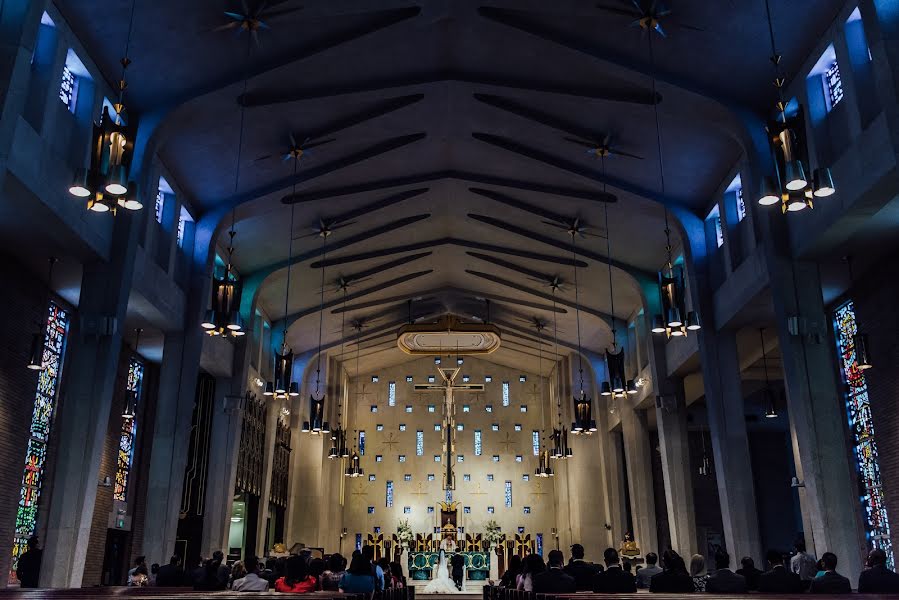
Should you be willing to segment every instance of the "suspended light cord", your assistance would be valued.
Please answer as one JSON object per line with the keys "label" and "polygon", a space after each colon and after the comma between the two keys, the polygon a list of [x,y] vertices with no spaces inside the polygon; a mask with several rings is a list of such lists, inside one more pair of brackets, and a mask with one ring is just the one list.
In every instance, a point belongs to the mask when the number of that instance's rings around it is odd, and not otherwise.
{"label": "suspended light cord", "polygon": [[574,279],[575,295],[578,348],[579,366],[579,377],[581,390],[581,394],[584,395],[583,370],[583,362],[581,342],[581,337],[579,311],[579,293],[578,286],[577,263],[577,259],[575,233],[572,231],[572,251],[574,262]]}
{"label": "suspended light cord", "polygon": [[775,86],[778,92],[778,104],[777,106],[780,111],[783,122],[786,123],[786,113],[785,115],[786,103],[784,102],[783,89],[786,80],[782,77],[781,65],[782,57],[778,52],[776,46],[772,15],[770,8],[769,0],[765,0],[765,4],[772,54],[770,58],[775,68]]}
{"label": "suspended light cord", "polygon": [[[555,287],[552,292],[554,336],[554,354],[558,362],[558,356],[558,340],[557,317],[556,306]],[[557,388],[557,405],[559,429],[561,432],[562,426],[562,417],[561,394],[561,390]],[[558,384],[558,387],[561,387],[561,376],[558,369],[558,363],[556,361],[556,372]]]}
{"label": "suspended light cord", "polygon": [[318,360],[316,372],[316,396],[318,396],[320,387],[320,379],[322,351],[323,317],[324,294],[325,286],[325,270],[326,250],[327,234],[323,234],[322,250],[321,287],[320,296],[319,325],[318,348]]}
{"label": "suspended light cord", "polygon": [[765,375],[766,389],[770,386],[766,355],[765,346],[764,333],[764,329],[760,327],[760,339],[762,352],[763,356],[762,355],[764,374]]}
{"label": "suspended light cord", "polygon": [[652,85],[652,94],[657,143],[658,159],[662,201],[665,225],[667,263],[672,265],[672,248],[670,238],[670,227],[667,207],[665,203],[666,188],[662,138],[659,112],[657,96],[657,82],[654,55],[653,46],[653,35],[648,35],[648,42],[650,61]]}
{"label": "suspended light cord", "polygon": [[127,85],[126,80],[126,71],[131,62],[128,57],[132,35],[135,11],[136,0],[132,0],[125,46],[123,57],[119,60],[122,67],[121,76],[119,83],[118,106],[116,108],[116,119],[118,124],[122,124],[122,118],[121,113],[124,109],[124,98]]}
{"label": "suspended light cord", "polygon": [[[608,201],[604,205],[604,224],[606,232],[607,246],[608,275],[609,281],[610,308],[612,319],[612,350],[615,351],[617,347],[615,311],[614,306],[613,280],[611,254],[611,235],[609,227],[608,214]],[[605,179],[605,159],[603,156],[601,159],[603,175]],[[605,192],[605,184],[603,186]]]}
{"label": "suspended light cord", "polygon": [[[290,212],[290,220],[288,228],[289,237],[288,254],[288,260],[284,309],[284,332],[283,347],[287,347],[288,316],[289,304],[290,283],[292,266],[293,229],[295,209],[295,204],[292,202]],[[295,159],[293,172],[295,178],[297,170],[297,162]]]}
{"label": "suspended light cord", "polygon": [[[345,286],[343,289],[343,307],[341,321],[341,350],[340,354],[341,358],[341,365],[344,361],[345,343],[345,320],[346,312],[347,290]],[[338,404],[338,429],[342,428],[342,411],[343,399]]]}

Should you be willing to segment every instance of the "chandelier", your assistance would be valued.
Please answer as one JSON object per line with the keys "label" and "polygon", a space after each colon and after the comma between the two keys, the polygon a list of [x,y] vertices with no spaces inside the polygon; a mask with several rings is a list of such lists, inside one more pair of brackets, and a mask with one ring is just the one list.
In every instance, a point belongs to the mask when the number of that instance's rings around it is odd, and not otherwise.
{"label": "chandelier", "polygon": [[[354,441],[353,450],[350,456],[349,463],[345,470],[344,475],[347,477],[356,478],[364,476],[364,468],[362,470],[360,458]],[[354,430],[354,438],[358,437],[356,436],[357,430]]]}
{"label": "chandelier", "polygon": [[[344,399],[337,403],[337,427],[331,430],[331,446],[328,453],[328,459],[349,458],[349,453],[346,441],[346,432],[342,425],[342,410]],[[341,365],[343,364],[345,347],[345,323],[347,292],[347,287],[343,285],[343,303],[341,330]],[[358,369],[358,347],[357,349],[357,371]],[[343,389],[342,383],[340,388]]]}
{"label": "chandelier", "polygon": [[[654,316],[652,322],[652,333],[664,334],[668,337],[686,337],[689,331],[697,331],[701,329],[699,313],[686,309],[686,287],[683,267],[674,263],[667,206],[663,204],[666,244],[666,263],[658,275],[658,284],[662,313]],[[664,203],[666,190],[662,141],[658,102],[654,102],[654,112],[661,194]],[[652,35],[649,35],[648,41],[652,78],[652,95],[656,98],[656,77]]]}
{"label": "chandelier", "polygon": [[118,83],[119,91],[118,100],[113,106],[115,114],[114,118],[108,113],[108,107],[104,106],[99,123],[94,123],[91,142],[90,167],[77,169],[72,183],[69,187],[69,193],[75,197],[88,198],[87,208],[94,212],[110,212],[115,215],[118,206],[130,211],[140,210],[143,206],[139,199],[136,184],[127,179],[133,156],[133,146],[134,140],[125,118],[124,96],[127,85],[125,74],[131,62],[128,55],[134,19],[134,0],[132,0],[131,11],[124,55],[120,62],[122,68],[121,77]]}
{"label": "chandelier", "polygon": [[535,470],[535,476],[543,478],[552,477],[555,475],[554,470],[551,465],[549,450],[543,450],[541,453],[537,468]]}
{"label": "chandelier", "polygon": [[240,310],[242,283],[235,274],[232,261],[234,249],[234,238],[236,234],[234,227],[234,216],[232,211],[232,225],[228,233],[229,237],[229,245],[227,249],[227,264],[221,277],[212,276],[211,306],[206,312],[201,326],[209,336],[227,335],[237,337],[245,335]]}
{"label": "chandelier", "polygon": [[831,196],[836,192],[830,168],[816,168],[810,181],[807,175],[807,147],[804,137],[804,116],[801,106],[787,113],[788,104],[784,97],[784,88],[786,81],[781,71],[782,56],[777,51],[769,0],[765,0],[766,10],[772,53],[771,59],[775,72],[774,84],[778,93],[775,116],[768,124],[769,144],[774,164],[774,175],[764,177],[758,203],[765,206],[781,203],[782,213],[801,211],[813,207],[813,199]]}
{"label": "chandelier", "polygon": [[592,401],[586,392],[583,374],[583,363],[579,311],[579,294],[577,270],[576,237],[576,232],[572,230],[571,234],[574,271],[574,283],[578,349],[579,371],[579,382],[580,392],[574,399],[574,413],[575,419],[571,427],[571,432],[576,435],[584,434],[589,435],[597,430],[596,421],[592,419]]}

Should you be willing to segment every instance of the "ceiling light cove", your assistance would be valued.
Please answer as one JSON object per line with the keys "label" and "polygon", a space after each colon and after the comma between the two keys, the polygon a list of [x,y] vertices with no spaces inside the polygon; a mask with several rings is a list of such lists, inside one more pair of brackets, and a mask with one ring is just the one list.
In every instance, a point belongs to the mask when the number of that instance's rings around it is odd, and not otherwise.
{"label": "ceiling light cove", "polygon": [[462,323],[454,315],[446,315],[436,322],[427,324],[407,324],[400,328],[397,338],[397,346],[404,352],[411,355],[441,355],[449,352],[459,355],[473,355],[490,354],[500,347],[501,337],[499,328],[492,324]]}

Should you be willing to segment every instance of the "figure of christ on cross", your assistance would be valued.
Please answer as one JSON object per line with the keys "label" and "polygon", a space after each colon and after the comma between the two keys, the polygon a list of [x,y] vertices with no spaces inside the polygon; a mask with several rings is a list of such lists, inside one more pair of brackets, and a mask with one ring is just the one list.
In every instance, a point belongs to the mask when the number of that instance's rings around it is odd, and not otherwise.
{"label": "figure of christ on cross", "polygon": [[437,368],[441,381],[430,384],[415,384],[413,389],[417,392],[441,392],[445,395],[442,408],[443,420],[442,428],[444,433],[443,448],[443,460],[445,467],[443,479],[444,489],[448,491],[455,489],[454,466],[454,451],[456,427],[455,416],[454,393],[459,392],[480,392],[485,390],[484,384],[466,383],[457,383],[457,378],[461,379],[461,367],[454,368]]}

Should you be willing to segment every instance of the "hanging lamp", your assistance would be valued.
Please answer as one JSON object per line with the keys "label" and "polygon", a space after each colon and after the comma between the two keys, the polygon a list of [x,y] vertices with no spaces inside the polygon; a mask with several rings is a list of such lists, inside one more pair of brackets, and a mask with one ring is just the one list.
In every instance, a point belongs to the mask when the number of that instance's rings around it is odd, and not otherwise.
{"label": "hanging lamp", "polygon": [[319,319],[318,350],[315,387],[314,391],[310,396],[310,424],[309,432],[313,434],[330,433],[329,423],[324,419],[324,409],[325,395],[321,388],[322,339],[323,331],[324,298],[325,284],[325,265],[327,253],[326,243],[330,232],[329,228],[324,227],[319,231],[322,238],[321,281]]}
{"label": "hanging lamp", "polygon": [[[858,332],[858,325],[856,320],[856,333],[853,337],[853,345],[856,361],[856,367],[862,371],[873,368],[873,365],[870,353],[867,334]],[[847,255],[844,259],[846,261],[849,279],[849,287],[851,288],[854,284],[854,280],[852,268],[852,257]]]}
{"label": "hanging lamp", "polygon": [[115,216],[118,206],[132,212],[143,208],[135,182],[128,180],[134,146],[133,129],[127,125],[124,97],[127,86],[126,71],[131,62],[128,57],[134,22],[135,0],[132,1],[124,54],[120,61],[122,67],[117,100],[113,105],[114,115],[110,115],[105,105],[102,110],[99,123],[95,123],[92,130],[90,167],[77,169],[72,183],[68,188],[71,195],[80,198],[89,198],[87,208],[93,212],[110,212]]}
{"label": "hanging lamp", "polygon": [[707,452],[705,441],[705,431],[701,429],[702,455],[698,472],[702,476],[710,476],[712,473],[712,465],[711,460]]}
{"label": "hanging lamp", "polygon": [[[615,399],[624,397],[632,387],[635,393],[636,389],[632,380],[626,380],[624,357],[624,347],[618,349],[615,311],[614,306],[614,294],[611,253],[611,232],[608,225],[608,202],[604,206],[604,215],[607,244],[607,259],[610,301],[612,344],[611,350],[606,351],[606,362],[608,379],[601,384],[600,395]],[[605,176],[605,158],[601,156],[603,173]]]}
{"label": "hanging lamp", "polygon": [[[29,359],[26,365],[27,369],[40,371],[44,368],[43,353],[45,342],[46,332],[41,330],[46,329],[46,321],[36,321],[36,326],[38,331],[33,334],[29,354]],[[52,292],[52,280],[53,268],[58,259],[52,256],[48,258],[48,301],[49,296]]]}
{"label": "hanging lamp", "polygon": [[[702,327],[698,311],[687,310],[685,276],[683,266],[674,264],[673,251],[667,206],[663,204],[666,244],[666,261],[658,276],[658,285],[662,312],[653,317],[651,331],[657,334],[664,334],[668,337],[686,337],[690,331],[699,331]],[[664,203],[666,191],[663,150],[658,102],[653,105],[655,123],[661,195]],[[652,94],[655,99],[657,86],[653,45],[653,35],[648,36],[650,62],[652,73]]]}
{"label": "hanging lamp", "polygon": [[[346,477],[356,478],[364,476],[364,470],[361,466],[361,462],[359,454],[358,454],[355,441],[354,441],[352,453],[351,452],[349,463],[346,468],[344,474]],[[357,438],[357,430],[354,430],[354,438]]]}
{"label": "hanging lamp", "polygon": [[765,402],[765,418],[778,418],[777,404],[774,393],[770,385],[764,336],[764,328],[759,329],[765,384],[764,394]]}
{"label": "hanging lamp", "polygon": [[573,457],[573,450],[569,445],[568,434],[569,432],[567,426],[564,426],[562,420],[562,410],[561,375],[559,371],[558,359],[559,355],[558,346],[558,335],[556,301],[556,293],[559,285],[552,285],[553,318],[554,344],[554,355],[556,358],[555,366],[557,383],[556,390],[557,420],[557,426],[553,430],[552,440],[553,442],[550,452],[550,458],[558,460],[564,460]]}
{"label": "hanging lamp", "polygon": [[767,125],[769,146],[774,164],[774,174],[763,179],[758,200],[759,205],[770,206],[780,202],[783,214],[801,211],[807,208],[814,208],[813,199],[832,196],[836,191],[830,169],[821,167],[814,170],[810,179],[807,174],[807,147],[804,137],[804,115],[801,105],[787,115],[788,103],[783,95],[786,80],[781,71],[783,57],[777,51],[769,0],[765,0],[766,13],[772,53],[771,59],[775,73],[774,85],[778,95],[775,116]]}
{"label": "hanging lamp", "polygon": [[[343,427],[342,416],[343,398],[338,402],[337,411],[337,426],[331,430],[331,446],[328,453],[328,459],[334,459],[348,457],[349,455],[346,445],[346,433]],[[344,362],[345,342],[345,322],[347,295],[347,288],[343,285],[343,309],[341,312],[341,350],[340,354],[342,366]],[[342,384],[340,389],[345,390]]]}
{"label": "hanging lamp", "polygon": [[595,421],[592,417],[592,400],[587,394],[584,384],[582,347],[581,340],[579,309],[579,294],[577,268],[576,237],[576,232],[572,230],[571,234],[574,271],[574,280],[575,300],[578,346],[579,372],[579,382],[580,392],[574,399],[574,414],[575,418],[570,431],[576,435],[589,435],[597,430]]}
{"label": "hanging lamp", "polygon": [[[139,389],[129,389],[127,392],[125,405],[122,412],[122,419],[133,419],[136,415],[136,410],[139,399],[138,397]],[[142,332],[142,328],[135,328],[135,341],[133,353],[136,355],[139,349],[140,336]]]}

